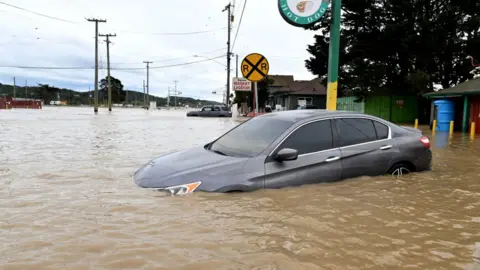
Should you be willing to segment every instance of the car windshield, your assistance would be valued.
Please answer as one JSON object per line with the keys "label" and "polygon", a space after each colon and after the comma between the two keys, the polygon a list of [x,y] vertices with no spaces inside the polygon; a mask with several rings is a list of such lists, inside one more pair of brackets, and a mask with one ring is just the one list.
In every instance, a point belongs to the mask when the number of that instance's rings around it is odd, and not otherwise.
{"label": "car windshield", "polygon": [[263,151],[277,138],[291,126],[294,122],[263,116],[265,117],[255,117],[241,124],[230,131],[211,145],[209,150],[229,156],[242,157],[252,157],[257,155]]}

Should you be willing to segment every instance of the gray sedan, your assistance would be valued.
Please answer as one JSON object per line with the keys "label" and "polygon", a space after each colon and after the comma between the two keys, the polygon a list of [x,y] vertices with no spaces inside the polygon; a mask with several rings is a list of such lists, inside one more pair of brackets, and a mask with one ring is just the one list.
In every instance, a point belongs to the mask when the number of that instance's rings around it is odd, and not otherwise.
{"label": "gray sedan", "polygon": [[432,164],[432,153],[430,149],[430,141],[418,129],[403,127],[373,116],[348,112],[319,110],[295,110],[267,114],[253,118],[235,127],[217,139],[202,146],[163,155],[142,166],[134,175],[134,180],[139,187],[166,191],[174,195],[190,193],[196,191],[217,192],[250,191],[265,188],[280,188],[325,182],[333,182],[361,176],[376,176],[389,174],[398,176],[412,172],[431,170]]}

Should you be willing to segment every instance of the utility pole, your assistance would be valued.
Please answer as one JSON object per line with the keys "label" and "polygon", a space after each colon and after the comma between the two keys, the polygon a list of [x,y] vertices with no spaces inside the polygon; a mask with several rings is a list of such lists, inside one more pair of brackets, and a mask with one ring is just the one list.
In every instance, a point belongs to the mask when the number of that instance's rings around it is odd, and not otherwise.
{"label": "utility pole", "polygon": [[149,87],[150,89],[149,80],[149,64],[154,62],[148,61],[144,61],[145,64],[146,62],[147,72],[147,86],[146,84],[147,90],[147,94],[146,98],[147,100],[146,104],[147,106],[147,110],[150,106],[149,95]]}
{"label": "utility pole", "polygon": [[238,54],[236,54],[236,78],[238,78]]}
{"label": "utility pole", "polygon": [[167,100],[167,108],[171,107],[169,106],[170,104],[170,87],[168,87]]}
{"label": "utility pole", "polygon": [[15,82],[16,78],[14,76],[13,79],[13,84],[14,82],[13,87],[13,96],[15,100],[16,97],[16,80]]}
{"label": "utility pole", "polygon": [[27,101],[27,87],[28,83],[27,85],[27,80],[25,80],[25,107],[28,108]]}
{"label": "utility pole", "polygon": [[174,81],[175,85],[175,91],[174,89],[175,93],[175,109],[177,106],[177,80]]}
{"label": "utility pole", "polygon": [[146,99],[145,84],[145,80],[143,80],[143,107],[146,107]]}
{"label": "utility pole", "polygon": [[107,69],[108,89],[108,107],[109,111],[112,111],[112,100],[111,85],[110,66],[110,61],[109,44],[111,43],[109,38],[112,37],[116,37],[116,34],[99,34],[99,36],[106,37],[107,53]]}
{"label": "utility pole", "polygon": [[231,54],[230,50],[231,36],[231,24],[233,20],[233,16],[231,14],[232,5],[233,4],[229,3],[222,12],[224,12],[228,10],[228,28],[227,55],[227,85],[226,102],[227,106],[229,105],[230,85],[230,66]]}
{"label": "utility pole", "polygon": [[95,85],[94,96],[94,112],[97,113],[98,111],[98,23],[101,22],[106,22],[106,20],[102,19],[97,19],[91,18],[86,20],[90,22],[95,22],[95,82],[94,87]]}

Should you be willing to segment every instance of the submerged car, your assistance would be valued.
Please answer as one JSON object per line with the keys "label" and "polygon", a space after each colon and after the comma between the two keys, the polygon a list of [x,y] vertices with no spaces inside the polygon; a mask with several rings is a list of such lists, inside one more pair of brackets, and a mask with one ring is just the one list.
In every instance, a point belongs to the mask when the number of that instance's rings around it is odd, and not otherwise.
{"label": "submerged car", "polygon": [[187,117],[232,117],[232,113],[228,106],[221,105],[212,105],[208,106],[204,106],[200,111],[190,111],[186,113]]}
{"label": "submerged car", "polygon": [[195,191],[216,192],[250,191],[260,189],[280,188],[325,182],[333,182],[363,176],[376,176],[389,174],[398,176],[412,172],[429,171],[432,167],[432,156],[429,139],[418,129],[403,127],[373,116],[351,112],[316,110],[295,110],[271,113],[255,117],[233,128],[215,140],[202,146],[163,155],[142,166],[134,175],[134,182],[141,187],[167,191],[174,195],[190,193]]}

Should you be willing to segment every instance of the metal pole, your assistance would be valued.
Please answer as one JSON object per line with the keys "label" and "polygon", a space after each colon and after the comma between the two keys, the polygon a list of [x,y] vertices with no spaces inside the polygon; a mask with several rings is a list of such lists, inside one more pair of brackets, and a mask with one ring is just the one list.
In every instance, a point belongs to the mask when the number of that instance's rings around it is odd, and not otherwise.
{"label": "metal pole", "polygon": [[254,82],[254,96],[255,108],[254,106],[255,110],[255,114],[259,113],[258,112],[258,95],[257,86],[257,82]]}
{"label": "metal pole", "polygon": [[341,0],[333,0],[332,3],[332,22],[330,36],[329,58],[328,65],[328,75],[327,98],[327,106],[326,106],[328,110],[336,110],[337,100],[338,81],[339,61],[340,34],[341,16]]}

